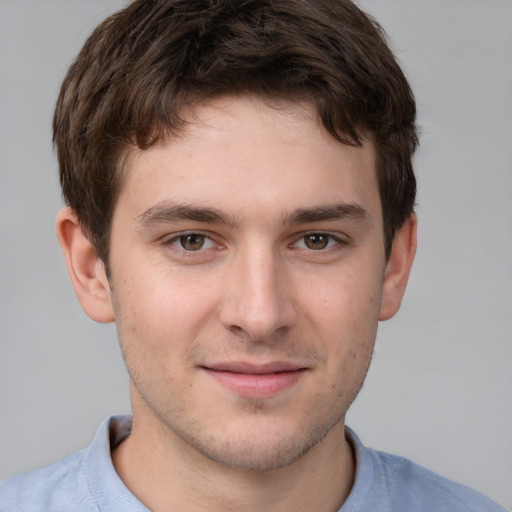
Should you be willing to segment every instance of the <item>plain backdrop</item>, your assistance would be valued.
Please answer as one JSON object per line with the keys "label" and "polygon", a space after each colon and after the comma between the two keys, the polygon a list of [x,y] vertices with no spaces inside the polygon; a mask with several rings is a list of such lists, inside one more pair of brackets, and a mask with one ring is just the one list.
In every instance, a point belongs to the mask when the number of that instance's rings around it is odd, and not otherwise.
{"label": "plain backdrop", "polygon": [[[434,470],[477,489],[512,509],[512,4],[510,0],[360,0],[360,4],[383,24],[416,94],[422,135],[416,162],[418,181],[419,251],[401,312],[392,320],[381,325],[373,363],[365,385],[347,420],[368,446],[404,455]],[[55,99],[66,70],[92,28],[125,2],[110,0],[0,0],[0,480],[28,468],[47,464],[87,445],[100,421],[108,415],[129,410],[128,381],[120,355],[114,327],[95,324],[84,315],[73,293],[54,234],[54,218],[61,205],[56,161],[52,151],[50,126]]]}

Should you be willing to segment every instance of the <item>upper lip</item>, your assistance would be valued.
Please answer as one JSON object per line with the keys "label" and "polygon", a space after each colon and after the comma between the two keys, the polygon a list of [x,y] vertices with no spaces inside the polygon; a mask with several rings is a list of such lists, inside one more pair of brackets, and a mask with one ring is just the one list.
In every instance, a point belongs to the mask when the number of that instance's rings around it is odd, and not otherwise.
{"label": "upper lip", "polygon": [[212,364],[203,365],[202,367],[209,370],[248,374],[267,374],[283,372],[288,372],[302,370],[306,368],[305,366],[291,362],[281,361],[276,361],[264,363],[253,363],[241,361],[232,361],[230,362],[223,362]]}

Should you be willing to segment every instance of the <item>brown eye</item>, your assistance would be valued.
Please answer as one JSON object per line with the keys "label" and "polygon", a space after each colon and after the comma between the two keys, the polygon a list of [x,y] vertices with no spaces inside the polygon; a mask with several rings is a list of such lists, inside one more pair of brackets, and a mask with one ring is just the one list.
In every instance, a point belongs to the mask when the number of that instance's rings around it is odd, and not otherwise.
{"label": "brown eye", "polygon": [[179,242],[183,249],[190,251],[196,251],[202,249],[205,243],[205,236],[198,234],[190,234],[188,235],[184,235],[179,237]]}
{"label": "brown eye", "polygon": [[324,249],[328,246],[329,242],[330,236],[325,234],[309,234],[304,237],[304,242],[307,248],[314,250],[320,250]]}

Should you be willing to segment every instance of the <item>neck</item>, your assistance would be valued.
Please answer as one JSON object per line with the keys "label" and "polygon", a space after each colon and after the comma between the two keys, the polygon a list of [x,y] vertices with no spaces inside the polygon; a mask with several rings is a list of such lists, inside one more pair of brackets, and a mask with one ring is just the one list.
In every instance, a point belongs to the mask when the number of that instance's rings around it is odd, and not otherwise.
{"label": "neck", "polygon": [[282,468],[262,472],[228,467],[207,458],[163,428],[147,425],[134,419],[131,435],[113,451],[112,457],[117,473],[134,495],[153,512],[182,509],[192,512],[244,510],[249,512],[312,511],[336,512],[348,496],[354,480],[355,462],[351,447],[344,435],[344,425],[340,422],[333,427],[324,439],[298,460]]}

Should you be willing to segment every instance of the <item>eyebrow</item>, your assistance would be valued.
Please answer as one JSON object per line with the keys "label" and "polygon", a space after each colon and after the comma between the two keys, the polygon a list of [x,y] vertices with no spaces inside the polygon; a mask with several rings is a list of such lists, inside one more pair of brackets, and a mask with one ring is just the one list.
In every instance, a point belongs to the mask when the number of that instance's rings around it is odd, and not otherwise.
{"label": "eyebrow", "polygon": [[217,209],[208,207],[198,207],[185,204],[180,204],[166,201],[153,206],[136,217],[137,224],[143,227],[149,227],[156,224],[170,223],[180,221],[191,221],[215,224],[220,224],[227,225],[234,228],[238,225],[237,219]]}
{"label": "eyebrow", "polygon": [[284,221],[285,224],[295,224],[310,223],[322,221],[337,220],[346,220],[364,224],[370,223],[371,219],[369,212],[358,204],[344,203],[339,204],[332,204],[322,205],[310,208],[300,208],[289,215],[285,216]]}
{"label": "eyebrow", "polygon": [[[236,216],[229,215],[222,211],[211,207],[201,207],[165,201],[153,206],[136,217],[137,224],[141,227],[149,227],[153,225],[184,221],[189,221],[213,224],[225,225],[235,228],[239,226],[239,222]],[[289,214],[283,216],[283,225],[292,225],[334,220],[345,220],[365,224],[370,223],[370,216],[367,210],[356,204],[343,203],[322,205],[309,208],[300,208]]]}

